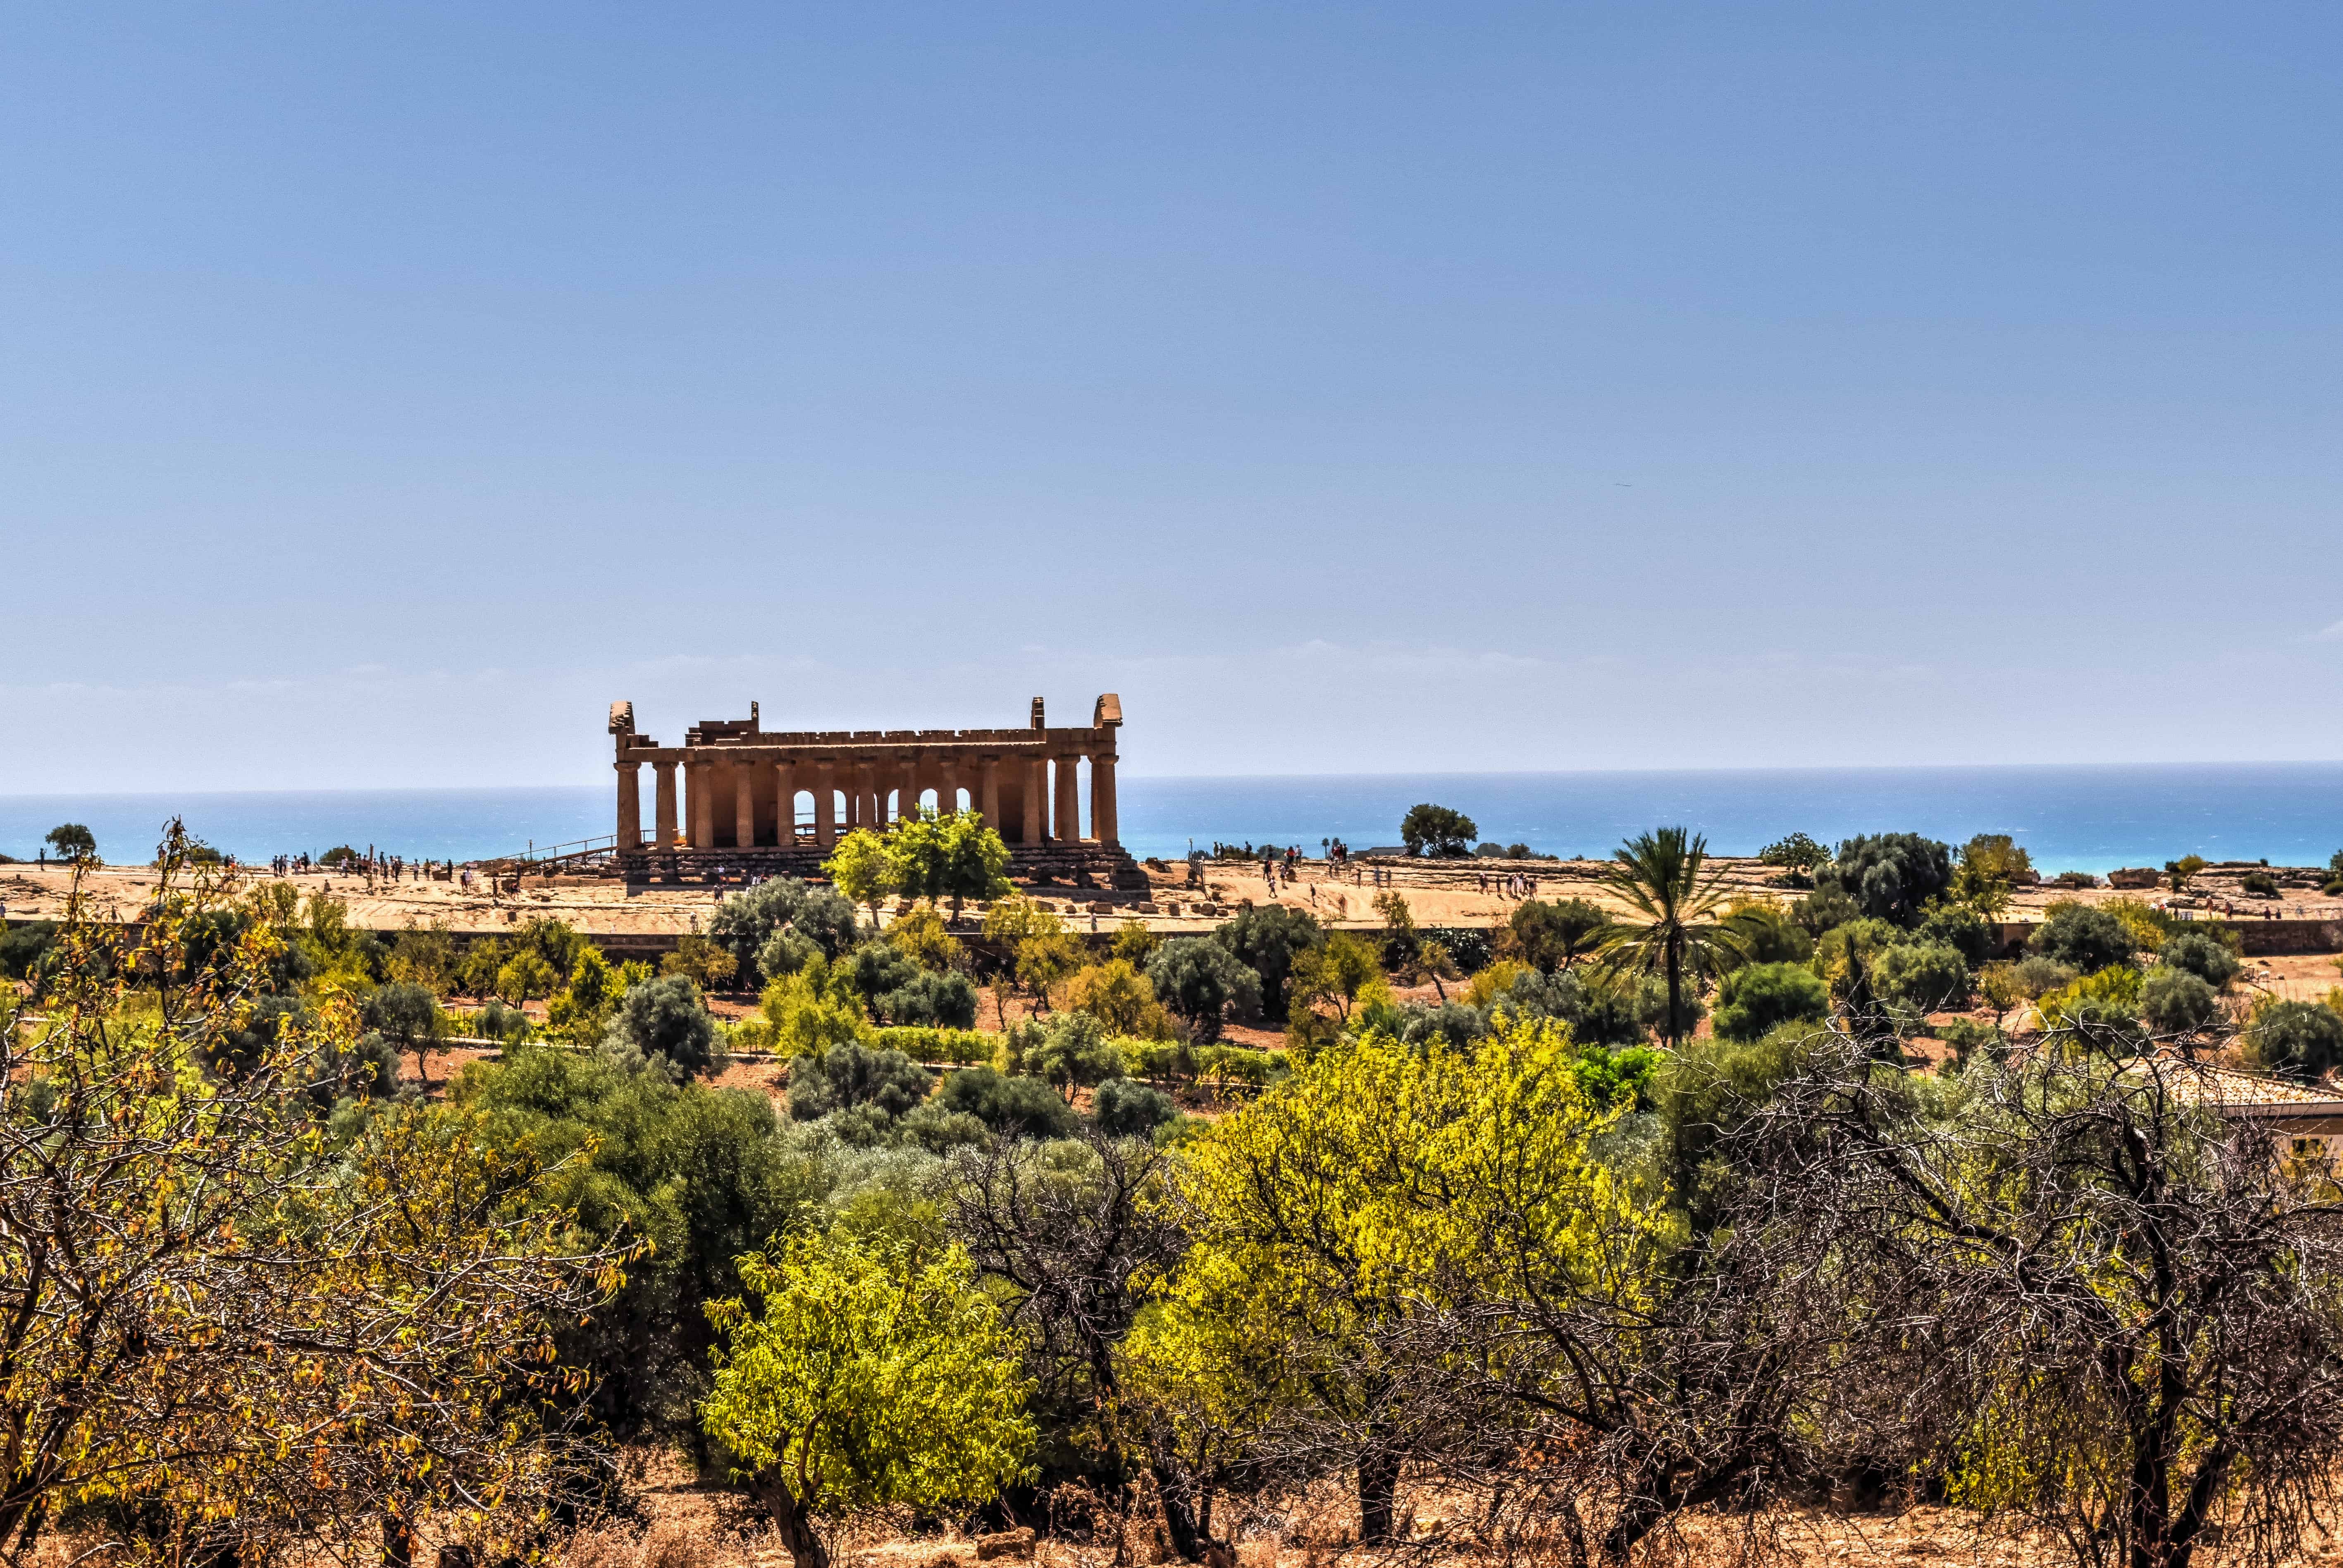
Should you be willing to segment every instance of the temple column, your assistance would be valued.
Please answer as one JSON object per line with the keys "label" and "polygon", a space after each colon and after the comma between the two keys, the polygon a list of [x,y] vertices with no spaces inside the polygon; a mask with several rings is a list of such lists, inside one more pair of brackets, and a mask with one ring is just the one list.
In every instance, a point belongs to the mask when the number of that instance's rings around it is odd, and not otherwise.
{"label": "temple column", "polygon": [[797,789],[795,763],[785,760],[775,765],[777,846],[785,849],[793,848],[796,842],[796,828],[794,797]]}
{"label": "temple column", "polygon": [[677,793],[676,763],[667,760],[654,761],[655,783],[655,846],[661,850],[672,849],[675,845],[677,819]]}
{"label": "temple column", "polygon": [[1055,759],[1056,784],[1054,810],[1056,840],[1070,844],[1078,844],[1081,839],[1078,791],[1078,756],[1067,755]]}
{"label": "temple column", "polygon": [[979,807],[987,827],[998,832],[1001,829],[999,801],[999,759],[993,757],[984,757],[980,763],[980,777]]}
{"label": "temple column", "polygon": [[920,815],[920,788],[918,777],[918,759],[916,753],[905,753],[900,763],[900,782],[899,786],[897,816],[899,821],[916,820]]}
{"label": "temple column", "polygon": [[736,847],[742,849],[753,848],[756,844],[754,769],[752,765],[742,761],[729,769],[734,785]]}
{"label": "temple column", "polygon": [[1046,759],[1032,759],[1026,763],[1027,779],[1023,799],[1023,844],[1029,847],[1037,847],[1045,841],[1047,834],[1047,798],[1048,765]]}
{"label": "temple column", "polygon": [[836,783],[834,764],[825,762],[814,768],[815,788],[815,808],[814,834],[816,847],[824,851],[834,849],[837,839],[835,814]]}
{"label": "temple column", "polygon": [[875,766],[865,760],[855,765],[856,793],[855,823],[856,828],[875,830],[884,824],[876,809],[879,803],[875,781]]}
{"label": "temple column", "polygon": [[640,847],[639,763],[620,761],[615,764],[618,775],[616,847],[619,853],[630,852]]}
{"label": "temple column", "polygon": [[1109,753],[1091,757],[1091,812],[1092,836],[1101,846],[1113,846],[1119,842],[1114,770],[1119,757]]}
{"label": "temple column", "polygon": [[948,753],[940,762],[938,791],[939,815],[949,815],[959,809],[958,798],[960,786],[959,762]]}
{"label": "temple column", "polygon": [[686,764],[688,800],[690,817],[689,845],[696,849],[714,849],[714,794],[711,764],[695,761]]}

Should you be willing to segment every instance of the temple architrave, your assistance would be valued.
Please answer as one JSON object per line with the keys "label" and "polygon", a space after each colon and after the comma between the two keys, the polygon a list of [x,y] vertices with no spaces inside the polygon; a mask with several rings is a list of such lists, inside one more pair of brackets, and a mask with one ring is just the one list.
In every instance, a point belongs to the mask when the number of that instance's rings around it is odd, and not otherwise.
{"label": "temple architrave", "polygon": [[[616,742],[618,857],[628,880],[718,880],[738,876],[810,873],[844,834],[860,827],[883,831],[922,809],[979,811],[1011,849],[1011,873],[1144,889],[1146,879],[1120,844],[1116,811],[1117,733],[1123,720],[1117,695],[1100,695],[1087,728],[1049,728],[1038,696],[1023,729],[812,732],[764,732],[754,702],[746,719],[705,720],[686,731],[682,746],[664,746],[637,731],[631,701],[613,702],[608,727]],[[652,824],[646,835],[642,815],[644,767],[651,771]],[[1088,822],[1081,806],[1087,763]]]}

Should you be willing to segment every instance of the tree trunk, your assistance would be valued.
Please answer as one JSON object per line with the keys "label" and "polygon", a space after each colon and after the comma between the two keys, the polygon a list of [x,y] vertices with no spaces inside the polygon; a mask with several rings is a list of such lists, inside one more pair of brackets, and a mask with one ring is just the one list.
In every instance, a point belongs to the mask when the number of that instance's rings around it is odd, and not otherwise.
{"label": "tree trunk", "polygon": [[1360,1538],[1363,1544],[1382,1544],[1392,1539],[1395,1493],[1400,1466],[1397,1454],[1378,1444],[1372,1444],[1361,1452],[1357,1462],[1357,1491],[1360,1513]]}
{"label": "tree trunk", "polygon": [[810,1514],[778,1476],[767,1475],[751,1482],[752,1492],[772,1518],[784,1546],[789,1550],[795,1568],[829,1568],[830,1559]]}
{"label": "tree trunk", "polygon": [[1674,1048],[1681,1040],[1681,1020],[1682,960],[1675,937],[1672,933],[1665,947],[1665,960],[1669,1010],[1665,1030],[1668,1044]]}
{"label": "tree trunk", "polygon": [[381,1518],[382,1562],[385,1568],[411,1568],[415,1539],[411,1523],[402,1516],[387,1511]]}
{"label": "tree trunk", "polygon": [[1195,1489],[1186,1469],[1158,1434],[1151,1443],[1151,1467],[1172,1547],[1185,1562],[1202,1561],[1205,1543],[1203,1532],[1199,1528],[1193,1497]]}

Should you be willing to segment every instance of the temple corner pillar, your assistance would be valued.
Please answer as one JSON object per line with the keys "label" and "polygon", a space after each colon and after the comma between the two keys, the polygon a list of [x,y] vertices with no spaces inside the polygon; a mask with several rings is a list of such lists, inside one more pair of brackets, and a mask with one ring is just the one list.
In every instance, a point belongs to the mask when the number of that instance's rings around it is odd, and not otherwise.
{"label": "temple corner pillar", "polygon": [[639,789],[639,763],[621,760],[615,764],[618,779],[615,848],[619,854],[628,853],[639,849],[641,841],[641,820]]}
{"label": "temple corner pillar", "polygon": [[1093,837],[1101,846],[1111,847],[1119,845],[1119,827],[1116,798],[1115,766],[1120,758],[1111,752],[1092,756],[1091,760],[1091,818]]}

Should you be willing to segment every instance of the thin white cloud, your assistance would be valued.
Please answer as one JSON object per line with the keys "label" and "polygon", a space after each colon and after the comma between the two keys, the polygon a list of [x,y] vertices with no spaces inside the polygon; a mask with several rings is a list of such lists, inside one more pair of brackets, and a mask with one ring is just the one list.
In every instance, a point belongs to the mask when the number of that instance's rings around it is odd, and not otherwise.
{"label": "thin white cloud", "polygon": [[2343,620],[2338,620],[2313,635],[2312,640],[2322,641],[2343,641]]}

